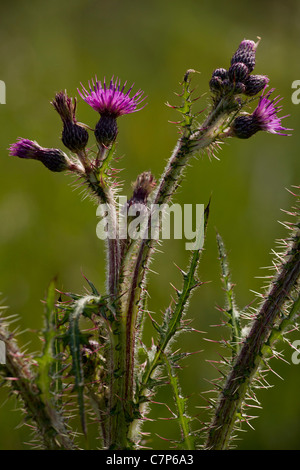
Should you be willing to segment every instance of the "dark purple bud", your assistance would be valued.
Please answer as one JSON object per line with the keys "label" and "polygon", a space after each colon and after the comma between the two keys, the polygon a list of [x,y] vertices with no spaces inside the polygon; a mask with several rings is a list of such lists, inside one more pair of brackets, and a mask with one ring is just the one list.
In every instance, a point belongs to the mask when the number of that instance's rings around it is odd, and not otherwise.
{"label": "dark purple bud", "polygon": [[240,116],[235,119],[231,127],[231,131],[230,134],[235,137],[242,139],[247,139],[251,137],[253,135],[260,130],[260,127],[252,115],[247,115],[243,116]]}
{"label": "dark purple bud", "polygon": [[62,135],[62,141],[65,146],[71,151],[76,153],[82,150],[86,147],[89,137],[87,130],[83,126],[76,124],[69,122],[71,123],[64,123]]}
{"label": "dark purple bud", "polygon": [[244,82],[244,81],[249,74],[249,72],[248,68],[244,63],[240,62],[233,64],[229,69],[228,74],[230,81],[234,83],[239,82]]}
{"label": "dark purple bud", "polygon": [[67,155],[59,149],[42,149],[42,150],[38,152],[37,157],[36,159],[40,161],[51,171],[56,172],[60,172],[68,169],[69,167],[69,161]]}
{"label": "dark purple bud", "polygon": [[94,133],[97,141],[100,145],[104,145],[105,147],[109,147],[115,140],[117,136],[118,132],[117,121],[115,115],[106,114],[102,114],[99,121],[96,125]]}
{"label": "dark purple bud", "polygon": [[221,78],[217,76],[213,76],[209,82],[209,85],[212,92],[219,92],[222,88],[222,80]]}
{"label": "dark purple bud", "polygon": [[264,89],[264,87],[268,84],[269,80],[270,79],[266,76],[260,75],[251,75],[244,81],[245,87],[245,89],[244,94],[248,96],[254,96]]}
{"label": "dark purple bud", "polygon": [[244,93],[246,88],[244,83],[240,82],[236,82],[238,83],[235,83],[235,87],[234,91],[236,94],[240,94]]}
{"label": "dark purple bud", "polygon": [[61,91],[55,95],[54,99],[51,103],[54,107],[60,116],[62,120],[63,124],[62,141],[65,146],[70,150],[75,153],[80,151],[84,149],[88,141],[89,136],[87,130],[81,125],[77,123],[76,116],[76,108],[77,102],[75,97],[73,104],[72,98],[68,97],[67,93]]}
{"label": "dark purple bud", "polygon": [[212,77],[220,77],[223,81],[223,79],[228,78],[228,73],[226,69],[222,68],[219,68],[215,70],[214,69],[214,73],[213,71]]}
{"label": "dark purple bud", "polygon": [[240,44],[237,50],[233,56],[231,60],[231,65],[238,63],[242,63],[246,65],[248,68],[250,74],[253,70],[255,66],[255,59],[256,49],[258,44],[253,41],[249,40],[243,40]]}
{"label": "dark purple bud", "polygon": [[232,92],[234,89],[235,88],[233,83],[227,78],[222,81],[222,87],[225,91],[226,92]]}

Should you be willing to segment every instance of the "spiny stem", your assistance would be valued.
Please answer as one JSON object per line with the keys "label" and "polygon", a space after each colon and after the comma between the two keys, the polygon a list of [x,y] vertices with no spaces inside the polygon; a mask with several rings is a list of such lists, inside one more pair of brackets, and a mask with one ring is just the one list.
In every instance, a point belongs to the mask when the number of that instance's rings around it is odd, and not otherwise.
{"label": "spiny stem", "polygon": [[300,224],[298,224],[290,246],[284,257],[284,261],[277,275],[271,285],[269,292],[259,310],[256,318],[248,335],[243,344],[225,384],[220,396],[209,431],[206,446],[207,449],[218,450],[226,449],[230,441],[231,435],[236,419],[237,415],[244,399],[250,383],[258,369],[262,359],[263,348],[271,334],[275,323],[285,302],[287,301],[299,278],[300,274]]}
{"label": "spiny stem", "polygon": [[35,378],[31,371],[32,364],[29,359],[24,356],[18,348],[11,334],[10,334],[1,326],[0,336],[0,340],[5,342],[6,348],[6,364],[2,368],[8,381],[10,381],[11,387],[18,393],[24,404],[26,410],[29,415],[37,425],[37,432],[40,436],[45,449],[56,450],[64,449],[69,450],[75,449],[76,447],[70,438],[62,416],[52,407],[50,403],[44,403],[42,396],[35,383]]}
{"label": "spiny stem", "polygon": [[87,174],[87,180],[89,185],[101,204],[105,204],[109,207],[108,216],[110,219],[109,224],[112,232],[109,235],[107,244],[108,268],[108,292],[112,297],[113,300],[117,296],[119,278],[120,258],[120,246],[118,232],[118,220],[115,200],[111,188],[107,185],[105,183],[102,178],[103,175],[99,175],[94,172]]}
{"label": "spiny stem", "polygon": [[227,253],[225,249],[224,243],[220,235],[217,232],[217,241],[220,261],[221,267],[222,278],[226,295],[227,304],[225,312],[229,317],[229,323],[231,327],[231,339],[230,343],[232,348],[232,356],[234,360],[240,348],[241,335],[241,331],[240,318],[239,312],[236,307],[232,283],[231,283],[229,267],[228,266]]}

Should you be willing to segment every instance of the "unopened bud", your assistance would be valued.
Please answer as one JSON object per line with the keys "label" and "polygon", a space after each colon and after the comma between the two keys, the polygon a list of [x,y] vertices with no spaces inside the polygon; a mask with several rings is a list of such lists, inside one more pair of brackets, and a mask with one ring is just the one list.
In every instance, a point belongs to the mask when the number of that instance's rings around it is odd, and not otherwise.
{"label": "unopened bud", "polygon": [[233,91],[235,87],[233,83],[227,78],[222,81],[222,86],[224,90],[226,93],[229,92],[233,92]]}
{"label": "unopened bud", "polygon": [[219,69],[215,69],[212,75],[212,77],[220,77],[223,81],[223,79],[228,78],[228,73],[226,69],[224,68],[217,68]]}
{"label": "unopened bud", "polygon": [[245,87],[245,91],[244,94],[248,96],[254,96],[264,89],[264,87],[268,84],[269,80],[270,79],[266,76],[260,75],[250,75],[244,82]]}
{"label": "unopened bud", "polygon": [[240,82],[244,82],[244,81],[249,74],[249,72],[248,68],[245,64],[241,62],[237,62],[232,65],[229,69],[228,74],[230,81],[234,83]]}
{"label": "unopened bud", "polygon": [[222,80],[221,78],[217,76],[213,76],[210,81],[209,84],[210,88],[212,92],[219,92],[222,88]]}
{"label": "unopened bud", "polygon": [[89,135],[86,129],[82,126],[78,124],[70,123],[65,123],[63,128],[62,137],[62,141],[65,146],[71,151],[76,153],[82,150],[86,147],[88,141]]}
{"label": "unopened bud", "polygon": [[129,205],[136,204],[134,203],[139,203],[146,204],[148,197],[154,188],[156,184],[155,180],[153,176],[150,171],[148,172],[143,172],[143,173],[139,175],[137,179],[133,185],[133,195],[130,201],[129,200]]}
{"label": "unopened bud", "polygon": [[246,65],[248,68],[250,74],[253,70],[255,66],[255,59],[256,49],[258,44],[251,40],[243,40],[240,44],[237,50],[233,56],[231,60],[231,65],[238,63],[242,63]]}
{"label": "unopened bud", "polygon": [[235,83],[235,87],[234,90],[235,94],[241,94],[245,92],[245,88],[246,88],[244,83],[240,82],[236,82],[238,83]]}

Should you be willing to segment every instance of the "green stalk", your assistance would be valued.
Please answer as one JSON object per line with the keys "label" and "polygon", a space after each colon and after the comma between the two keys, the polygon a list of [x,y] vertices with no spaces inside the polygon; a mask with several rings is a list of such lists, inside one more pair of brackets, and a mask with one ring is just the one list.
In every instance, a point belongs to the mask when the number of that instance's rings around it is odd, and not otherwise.
{"label": "green stalk", "polygon": [[224,311],[229,317],[229,322],[228,322],[231,327],[231,337],[230,344],[232,348],[232,358],[234,359],[238,353],[240,348],[241,336],[240,314],[236,307],[233,289],[233,286],[231,282],[230,273],[228,265],[227,254],[223,241],[220,235],[217,232],[217,242],[221,267],[221,271],[227,303],[226,307]]}
{"label": "green stalk", "polygon": [[186,400],[185,398],[181,396],[178,380],[178,378],[165,354],[164,359],[170,381],[170,384],[173,390],[176,405],[178,414],[177,418],[179,422],[182,434],[182,441],[181,445],[183,449],[190,450],[195,450],[194,440],[191,435],[190,424],[190,419],[186,413],[186,408],[185,404]]}
{"label": "green stalk", "polygon": [[275,323],[279,316],[282,308],[289,299],[290,295],[299,279],[300,273],[300,224],[297,224],[290,246],[285,255],[283,263],[280,268],[278,273],[271,285],[269,292],[259,310],[256,318],[248,335],[243,344],[234,364],[219,398],[212,422],[209,429],[207,441],[205,447],[212,450],[223,450],[228,448],[235,422],[239,413],[247,391],[264,357],[265,350],[265,346],[272,337],[272,332],[274,331]]}

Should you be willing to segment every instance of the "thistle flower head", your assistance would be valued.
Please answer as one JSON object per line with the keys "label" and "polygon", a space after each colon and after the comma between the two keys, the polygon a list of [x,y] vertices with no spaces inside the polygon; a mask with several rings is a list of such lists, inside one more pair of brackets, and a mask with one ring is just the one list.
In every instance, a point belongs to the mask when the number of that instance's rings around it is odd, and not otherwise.
{"label": "thistle flower head", "polygon": [[71,168],[72,164],[66,154],[58,149],[50,148],[44,148],[39,145],[36,141],[32,141],[28,139],[20,138],[17,142],[11,145],[9,149],[9,154],[12,156],[16,156],[20,158],[28,159],[32,159],[41,161],[50,171],[56,172],[60,172]]}
{"label": "thistle flower head", "polygon": [[130,97],[130,93],[133,87],[133,85],[125,92],[126,81],[122,88],[120,88],[121,84],[120,79],[111,79],[109,86],[107,86],[104,79],[103,84],[97,80],[93,80],[91,85],[89,81],[89,92],[82,84],[82,92],[78,88],[78,92],[85,102],[89,104],[93,109],[103,115],[110,115],[116,118],[120,116],[138,111],[142,109],[137,106],[144,101],[143,93],[144,94],[142,90],[138,90],[134,96]]}
{"label": "thistle flower head", "polygon": [[252,114],[237,117],[234,121],[230,131],[230,134],[239,138],[248,138],[250,137],[260,130],[269,132],[274,134],[287,135],[286,131],[292,130],[281,126],[281,120],[288,116],[279,117],[278,113],[282,110],[282,106],[277,105],[283,99],[278,96],[272,99],[269,99],[271,94],[275,89],[271,89],[267,94],[262,93],[259,99],[259,102]]}

